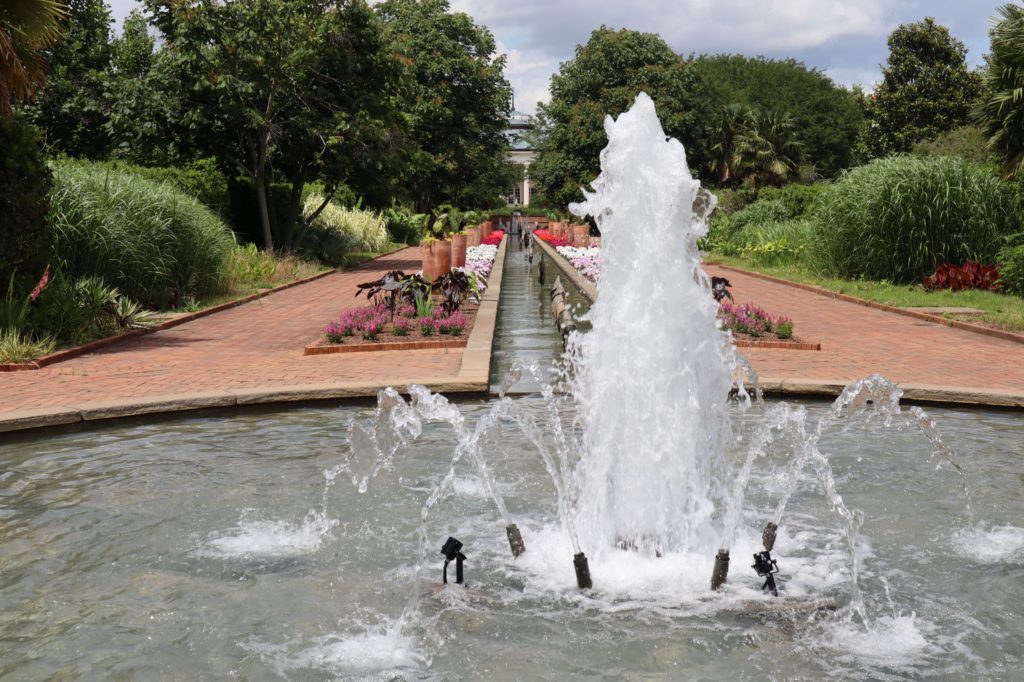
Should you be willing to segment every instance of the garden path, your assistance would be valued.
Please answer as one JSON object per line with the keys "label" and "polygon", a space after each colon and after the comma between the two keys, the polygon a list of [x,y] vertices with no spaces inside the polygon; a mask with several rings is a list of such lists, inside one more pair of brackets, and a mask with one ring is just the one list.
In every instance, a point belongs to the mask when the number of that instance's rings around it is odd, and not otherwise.
{"label": "garden path", "polygon": [[822,344],[820,352],[743,348],[744,353],[761,376],[769,382],[783,381],[791,386],[803,383],[843,383],[877,373],[898,383],[945,388],[950,392],[1001,393],[1024,397],[1024,344],[987,336],[832,298],[791,286],[767,281],[735,271],[708,266],[707,274],[724,276],[730,280],[736,303],[752,302],[771,313],[790,317],[794,320],[795,334],[799,339]]}
{"label": "garden path", "polygon": [[163,396],[182,396],[229,390],[274,389],[306,385],[385,384],[413,381],[423,383],[454,379],[459,373],[464,349],[451,349],[352,353],[304,356],[302,348],[320,335],[325,324],[338,315],[340,309],[365,305],[364,298],[355,299],[356,284],[377,278],[390,269],[419,270],[419,248],[409,248],[384,256],[348,271],[337,273],[272,294],[253,302],[32,371],[0,373],[0,422],[9,413],[34,409],[85,405]]}

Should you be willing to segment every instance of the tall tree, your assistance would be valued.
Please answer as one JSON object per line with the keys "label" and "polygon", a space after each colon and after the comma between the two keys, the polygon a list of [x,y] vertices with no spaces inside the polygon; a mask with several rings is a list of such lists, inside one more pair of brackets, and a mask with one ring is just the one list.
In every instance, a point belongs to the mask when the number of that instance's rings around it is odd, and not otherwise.
{"label": "tall tree", "polygon": [[[226,167],[246,175],[254,184],[265,247],[289,249],[305,223],[300,208],[305,184],[319,180],[325,184],[325,204],[343,182],[358,190],[375,182],[390,151],[393,128],[395,67],[375,15],[364,0],[236,0],[222,4],[206,0],[150,0],[148,6],[166,35],[168,59],[187,86],[188,100],[179,124]],[[287,183],[287,197],[279,201],[270,186],[277,180]]]}
{"label": "tall tree", "polygon": [[61,21],[66,15],[65,3],[56,0],[6,0],[0,7],[0,115],[11,117],[13,102],[28,102],[45,80],[47,69],[43,51],[59,38],[61,30]]}
{"label": "tall tree", "polygon": [[998,9],[1000,20],[994,24],[990,32],[991,49],[985,74],[985,95],[975,113],[975,118],[983,128],[987,141],[987,148],[1001,157],[1004,174],[1010,177],[1017,176],[1024,167],[1024,73],[1024,8],[1010,3]]}
{"label": "tall tree", "polygon": [[965,45],[951,35],[948,29],[928,17],[924,21],[899,26],[888,38],[890,53],[887,63],[883,68],[883,80],[869,101],[867,109],[868,123],[864,139],[868,155],[876,156],[909,151],[915,142],[935,138],[938,134],[965,124],[981,92],[981,77],[967,69]]}
{"label": "tall tree", "polygon": [[395,49],[409,66],[402,94],[402,108],[406,118],[408,154],[404,183],[408,196],[419,211],[427,211],[444,202],[467,207],[490,194],[494,196],[507,189],[510,173],[506,161],[507,140],[504,136],[511,105],[511,88],[504,76],[505,56],[496,54],[496,44],[492,34],[463,13],[452,13],[447,0],[386,0],[376,6]]}
{"label": "tall tree", "polygon": [[[786,113],[794,119],[803,143],[806,162],[813,164],[822,175],[830,177],[852,164],[855,145],[864,125],[864,115],[859,101],[859,93],[838,86],[824,74],[793,59],[777,60],[739,55],[703,55],[694,60],[693,67],[705,82],[714,106],[721,110],[732,105],[755,109],[765,114]],[[724,141],[716,136],[714,145]]]}
{"label": "tall tree", "polygon": [[33,106],[27,108],[27,115],[43,132],[45,142],[51,150],[77,156],[104,158],[109,154],[110,141],[102,131],[107,121],[106,89],[113,56],[111,41],[112,14],[103,0],[68,0],[68,17],[64,34],[46,53],[51,69],[46,85]]}
{"label": "tall tree", "polygon": [[804,146],[797,136],[798,125],[795,118],[786,113],[759,113],[751,109],[736,140],[736,152],[746,183],[756,189],[768,186],[779,186],[796,173],[804,154]]}
{"label": "tall tree", "polygon": [[539,121],[544,130],[545,146],[529,170],[541,193],[553,204],[561,207],[583,198],[580,188],[594,179],[599,171],[599,153],[606,143],[603,125],[605,115],[617,116],[628,108],[642,90],[654,99],[664,131],[684,143],[691,168],[699,168],[706,162],[708,147],[704,128],[711,117],[705,85],[688,64],[655,34],[601,27],[593,32],[587,44],[577,46],[574,59],[563,63],[551,80],[551,102],[540,106]]}

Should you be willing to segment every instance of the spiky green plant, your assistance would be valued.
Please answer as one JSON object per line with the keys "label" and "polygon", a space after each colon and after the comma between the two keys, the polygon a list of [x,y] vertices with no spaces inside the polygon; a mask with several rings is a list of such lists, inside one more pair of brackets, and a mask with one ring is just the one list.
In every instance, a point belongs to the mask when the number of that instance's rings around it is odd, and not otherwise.
{"label": "spiky green plant", "polygon": [[[343,265],[346,252],[378,252],[384,249],[388,241],[387,221],[384,216],[377,212],[355,208],[347,208],[330,201],[310,222],[309,227],[300,238],[299,251],[329,265]],[[303,214],[308,221],[323,202],[323,197],[311,193],[304,203]]]}
{"label": "spiky green plant", "polygon": [[56,346],[55,342],[49,337],[37,340],[14,329],[0,329],[0,363],[25,363],[52,352]]}
{"label": "spiky green plant", "polygon": [[55,0],[5,0],[0,6],[0,115],[10,116],[12,100],[24,102],[31,100],[35,92],[46,81],[47,63],[42,51],[58,39],[61,32],[61,22],[67,15],[66,3]]}
{"label": "spiky green plant", "polygon": [[960,264],[969,259],[991,264],[1004,236],[1017,230],[1018,219],[1011,191],[987,169],[954,157],[928,157],[896,156],[877,160],[848,172],[819,196],[815,208],[816,223],[812,250],[815,263],[822,272],[843,277],[861,276],[898,283],[918,282],[944,263]]}

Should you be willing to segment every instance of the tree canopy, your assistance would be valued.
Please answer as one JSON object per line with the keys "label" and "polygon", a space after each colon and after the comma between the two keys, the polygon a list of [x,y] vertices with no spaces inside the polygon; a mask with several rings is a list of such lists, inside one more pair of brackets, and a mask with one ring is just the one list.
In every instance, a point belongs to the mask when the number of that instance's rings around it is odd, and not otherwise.
{"label": "tree canopy", "polygon": [[390,42],[407,66],[400,93],[406,128],[404,137],[406,164],[402,193],[422,212],[444,203],[467,206],[493,200],[511,184],[512,170],[504,158],[508,143],[504,136],[511,105],[511,88],[504,76],[505,56],[497,55],[494,36],[465,13],[451,13],[447,0],[385,0],[376,7],[384,22]]}
{"label": "tree canopy", "polygon": [[691,168],[700,168],[707,159],[707,142],[703,131],[710,114],[706,88],[687,61],[677,54],[657,35],[624,29],[617,31],[603,26],[593,32],[585,45],[577,46],[574,58],[564,63],[551,80],[551,102],[539,107],[539,122],[542,129],[542,151],[529,170],[540,192],[557,207],[582,199],[580,188],[594,179],[599,171],[599,153],[606,143],[603,125],[605,115],[617,116],[629,108],[638,94],[644,91],[654,99],[664,131],[684,143]]}
{"label": "tree canopy", "polygon": [[929,17],[921,22],[900,25],[888,38],[890,53],[883,71],[883,80],[869,100],[867,108],[868,125],[864,138],[867,154],[876,156],[909,151],[914,143],[936,137],[941,133],[966,124],[981,91],[981,77],[967,69],[965,45],[951,35],[948,29]]}
{"label": "tree canopy", "polygon": [[[787,114],[793,119],[805,160],[814,165],[819,174],[830,177],[852,164],[854,147],[863,126],[863,111],[859,101],[859,93],[836,86],[826,75],[793,59],[777,60],[739,55],[702,55],[694,61],[693,68],[700,75],[709,91],[715,111],[722,111],[730,107],[756,110],[761,116]],[[715,133],[712,144],[728,144],[728,134],[723,138],[719,131]]]}

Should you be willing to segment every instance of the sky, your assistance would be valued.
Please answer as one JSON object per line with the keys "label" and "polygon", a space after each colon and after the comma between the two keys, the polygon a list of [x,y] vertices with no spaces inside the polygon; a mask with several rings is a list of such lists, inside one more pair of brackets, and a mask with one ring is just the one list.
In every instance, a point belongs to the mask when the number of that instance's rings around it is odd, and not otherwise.
{"label": "sky", "polygon": [[[450,0],[454,10],[466,12],[492,31],[502,52],[508,56],[506,75],[515,90],[515,109],[534,114],[537,101],[548,101],[548,82],[562,62],[572,58],[576,46],[587,41],[591,31],[602,25],[657,33],[676,51],[684,55],[707,53],[736,53],[773,58],[794,58],[822,71],[840,85],[860,85],[869,90],[881,79],[880,66],[888,57],[887,37],[898,25],[932,16],[967,46],[969,65],[978,66],[987,50],[989,21],[1004,0]],[[118,24],[136,4],[134,0],[109,0]]]}

